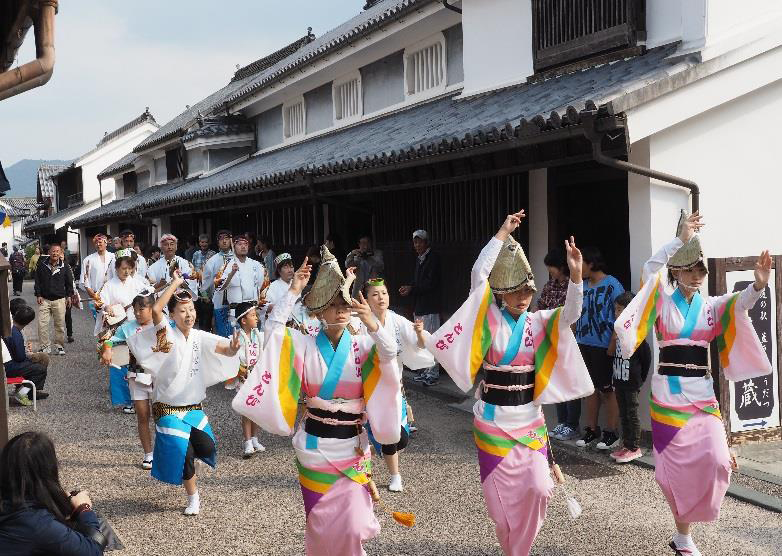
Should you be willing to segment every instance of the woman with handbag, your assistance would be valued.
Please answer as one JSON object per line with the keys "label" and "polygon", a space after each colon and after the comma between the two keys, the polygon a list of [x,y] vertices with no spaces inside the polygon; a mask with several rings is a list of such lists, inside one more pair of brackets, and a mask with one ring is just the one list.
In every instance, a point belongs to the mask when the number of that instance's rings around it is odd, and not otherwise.
{"label": "woman with handbag", "polygon": [[11,439],[0,454],[0,556],[24,556],[38,554],[62,556],[90,556],[103,554],[108,540],[100,531],[100,520],[93,511],[89,494],[85,491],[69,496],[60,484],[57,459],[53,443],[45,434],[32,431],[18,435]]}

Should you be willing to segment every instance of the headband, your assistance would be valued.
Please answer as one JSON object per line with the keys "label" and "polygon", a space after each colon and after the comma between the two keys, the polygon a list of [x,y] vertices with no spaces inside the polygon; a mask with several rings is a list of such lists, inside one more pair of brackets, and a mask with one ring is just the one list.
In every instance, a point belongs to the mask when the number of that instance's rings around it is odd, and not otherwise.
{"label": "headband", "polygon": [[98,233],[93,236],[92,241],[95,243],[101,239],[107,240],[108,239],[105,233]]}
{"label": "headband", "polygon": [[253,303],[250,307],[240,314],[235,316],[235,319],[238,321],[246,315],[252,311],[258,309],[257,304]]}
{"label": "headband", "polygon": [[120,249],[115,252],[115,258],[119,259],[120,258],[126,257],[128,258],[132,258],[135,253],[136,257],[137,255],[133,249],[129,248],[123,248],[125,249]]}
{"label": "headband", "polygon": [[288,253],[286,252],[281,254],[276,257],[274,261],[276,265],[280,265],[284,262],[286,261],[290,261],[292,265],[293,261],[292,256]]}
{"label": "headband", "polygon": [[385,282],[383,278],[374,278],[367,280],[366,285],[376,287],[381,286],[385,286]]}
{"label": "headband", "polygon": [[163,241],[171,241],[178,242],[178,239],[172,234],[165,234],[160,238],[159,243],[162,248]]}
{"label": "headband", "polygon": [[193,301],[193,294],[187,289],[182,288],[177,290],[174,294],[173,297],[176,299],[177,303],[185,303]]}

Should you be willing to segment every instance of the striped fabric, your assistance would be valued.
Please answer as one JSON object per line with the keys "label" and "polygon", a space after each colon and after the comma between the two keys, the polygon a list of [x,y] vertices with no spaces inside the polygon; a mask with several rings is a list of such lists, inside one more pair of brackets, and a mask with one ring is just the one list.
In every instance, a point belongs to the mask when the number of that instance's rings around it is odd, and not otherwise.
{"label": "striped fabric", "polygon": [[677,406],[665,405],[651,395],[650,400],[650,411],[652,426],[653,445],[659,454],[664,450],[675,436],[699,410],[721,419],[721,414],[716,400],[705,402],[701,408],[695,405]]}
{"label": "striped fabric", "polygon": [[311,509],[330,488],[343,476],[352,480],[359,484],[365,484],[369,482],[369,475],[371,471],[371,459],[360,459],[353,465],[339,471],[332,467],[319,469],[314,469],[306,467],[296,460],[305,508],[306,515],[308,515]]}
{"label": "striped fabric", "polygon": [[292,429],[294,425],[298,408],[298,401],[301,389],[301,374],[297,372],[295,362],[296,356],[292,337],[290,331],[286,328],[281,347],[279,361],[279,395],[280,405],[283,417],[290,428]]}
{"label": "striped fabric", "polygon": [[470,346],[469,360],[470,364],[470,383],[473,383],[477,374],[481,367],[486,353],[491,345],[492,337],[488,316],[489,307],[494,301],[494,297],[488,282],[487,282],[480,300],[473,325],[472,338]]}
{"label": "striped fabric", "polygon": [[546,323],[546,332],[535,352],[535,364],[536,370],[534,392],[534,398],[538,398],[548,385],[556,363],[558,355],[559,331],[559,324],[562,307],[556,309]]}
{"label": "striped fabric", "polygon": [[739,294],[735,293],[721,309],[720,314],[718,314],[719,329],[719,333],[716,338],[721,364],[723,368],[729,367],[730,363],[730,355],[736,339],[736,303]]}
{"label": "striped fabric", "polygon": [[481,481],[482,483],[517,444],[522,444],[533,450],[541,452],[545,456],[547,452],[548,438],[546,425],[542,420],[540,425],[520,431],[516,434],[511,435],[499,428],[485,421],[476,419],[473,428],[473,435],[478,451]]}

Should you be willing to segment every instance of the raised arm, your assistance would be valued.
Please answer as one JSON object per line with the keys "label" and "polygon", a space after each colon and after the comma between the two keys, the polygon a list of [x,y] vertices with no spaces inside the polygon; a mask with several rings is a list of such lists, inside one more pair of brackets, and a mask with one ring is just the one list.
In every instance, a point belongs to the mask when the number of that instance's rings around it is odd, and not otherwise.
{"label": "raised arm", "polygon": [[167,306],[169,301],[178,288],[182,285],[184,281],[180,272],[175,270],[171,283],[166,288],[155,303],[152,309],[153,319],[154,326],[156,326],[163,322],[165,318],[164,312]]}
{"label": "raised arm", "polygon": [[524,209],[518,212],[508,215],[502,225],[493,238],[492,237],[482,250],[473,266],[471,274],[471,291],[475,289],[480,283],[485,282],[488,278],[505,240],[517,229],[525,215]]}
{"label": "raised arm", "polygon": [[565,246],[570,277],[565,303],[560,317],[564,323],[570,325],[576,322],[582,313],[583,293],[582,266],[582,256],[580,251],[575,244],[574,238],[571,236],[569,240],[565,240]]}
{"label": "raised arm", "polygon": [[264,329],[266,338],[271,337],[273,331],[280,327],[284,327],[288,321],[293,310],[293,308],[303,289],[307,284],[309,280],[311,272],[311,264],[309,266],[307,256],[295,273],[290,286],[288,292],[275,302],[265,322]]}
{"label": "raised arm", "polygon": [[690,241],[705,224],[702,221],[702,217],[698,212],[694,212],[682,221],[678,237],[666,244],[651,257],[645,264],[642,271],[642,282],[645,283],[653,276],[657,274],[668,262],[671,257],[684,245]]}
{"label": "raised arm", "polygon": [[747,286],[740,294],[736,303],[737,309],[744,311],[750,310],[759,299],[768,283],[772,263],[772,259],[768,250],[764,250],[760,255],[755,265],[754,275],[755,281]]}

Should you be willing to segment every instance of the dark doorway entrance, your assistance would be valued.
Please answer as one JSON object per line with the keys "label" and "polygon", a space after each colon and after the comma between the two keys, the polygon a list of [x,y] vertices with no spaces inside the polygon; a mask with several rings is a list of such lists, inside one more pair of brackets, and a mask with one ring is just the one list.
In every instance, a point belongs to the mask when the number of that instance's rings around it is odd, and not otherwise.
{"label": "dark doorway entrance", "polygon": [[627,173],[593,163],[585,163],[548,169],[548,195],[549,247],[561,245],[565,238],[574,235],[577,245],[584,247],[589,245],[599,247],[608,265],[607,273],[613,275],[628,289],[631,285],[628,192]]}

